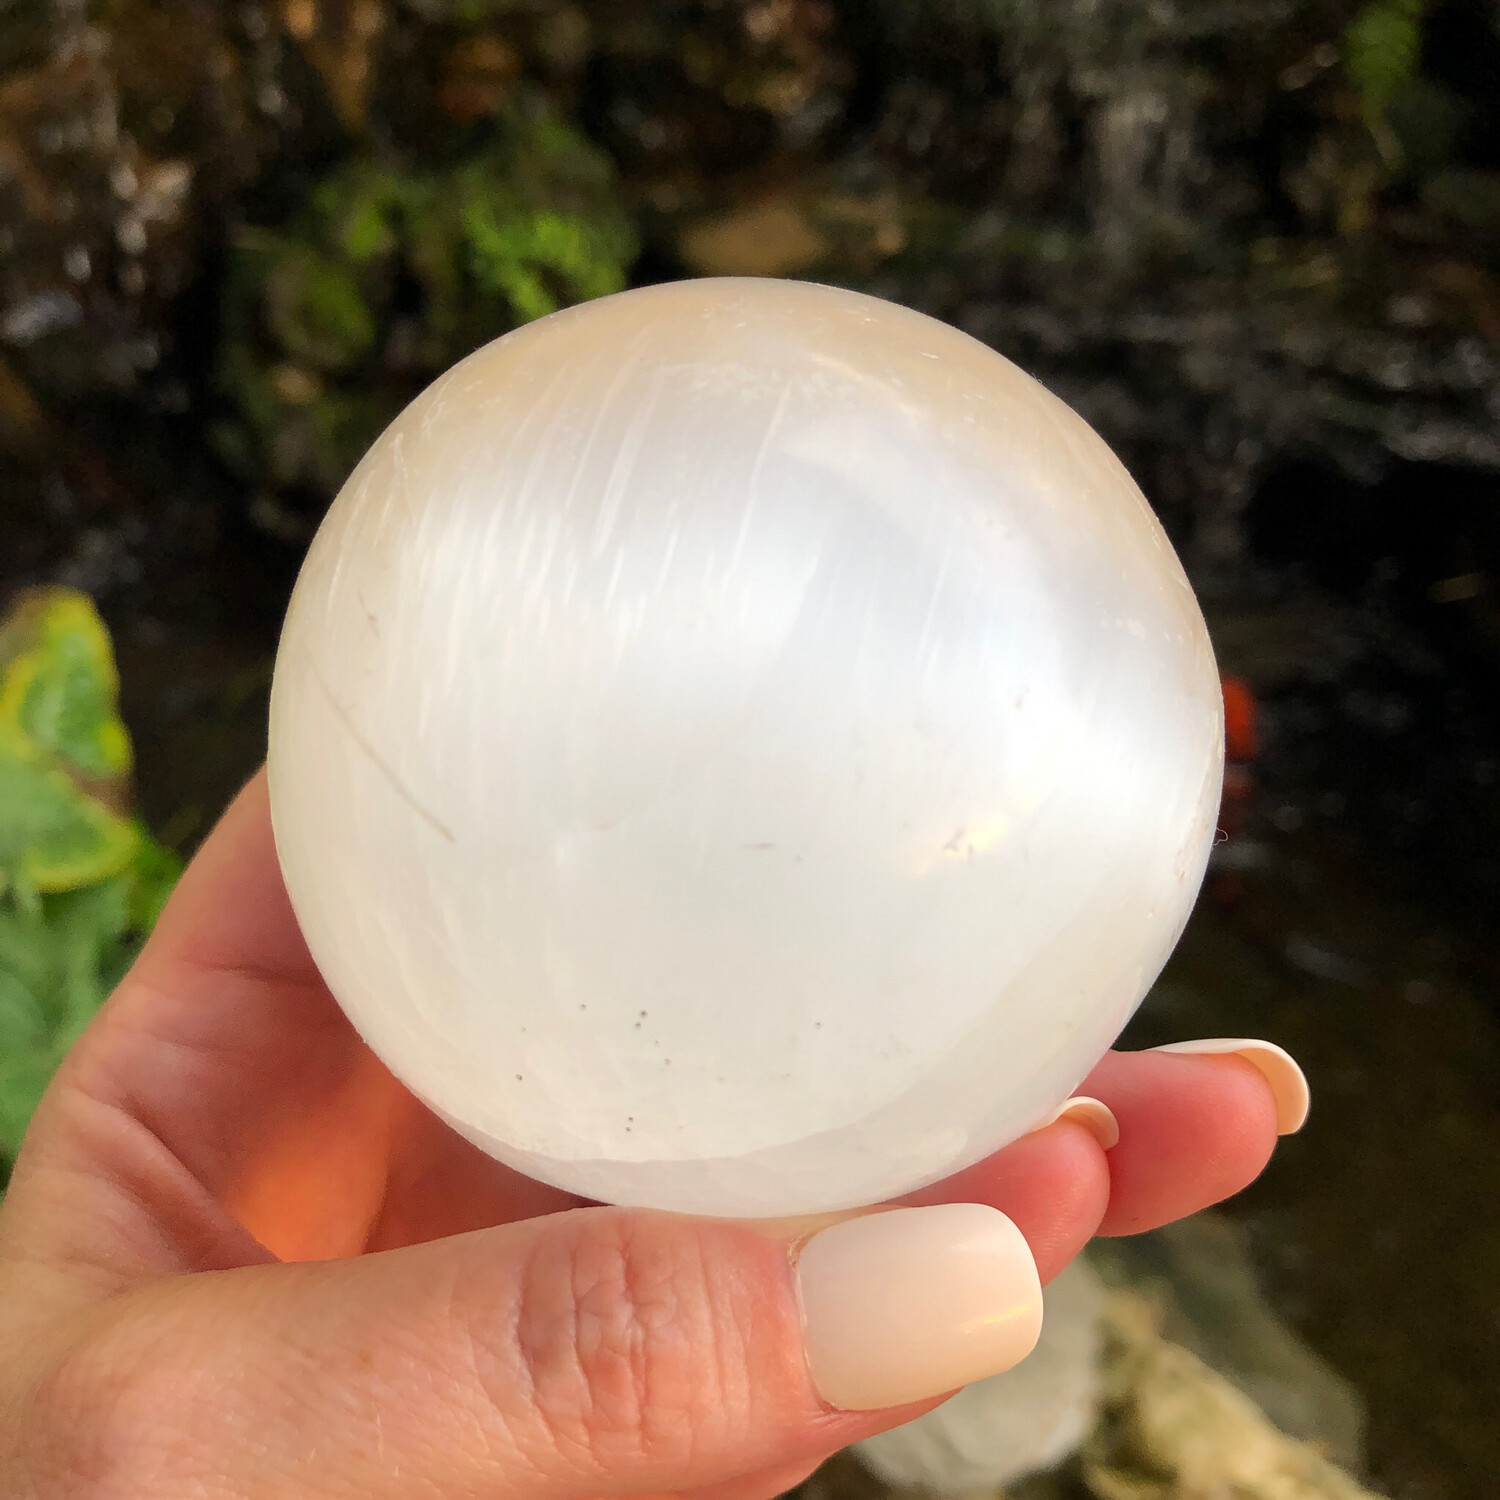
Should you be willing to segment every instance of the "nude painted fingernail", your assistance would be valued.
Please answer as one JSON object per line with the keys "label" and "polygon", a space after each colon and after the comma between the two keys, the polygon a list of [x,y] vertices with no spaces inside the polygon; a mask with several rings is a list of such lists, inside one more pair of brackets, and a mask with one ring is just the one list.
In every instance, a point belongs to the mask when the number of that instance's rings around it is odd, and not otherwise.
{"label": "nude painted fingernail", "polygon": [[1232,1038],[1198,1040],[1171,1044],[1152,1049],[1159,1052],[1193,1055],[1237,1055],[1254,1065],[1263,1074],[1270,1086],[1275,1100],[1278,1134],[1284,1136],[1297,1133],[1306,1121],[1310,1107],[1310,1090],[1305,1074],[1292,1056],[1278,1045],[1259,1039]]}
{"label": "nude painted fingernail", "polygon": [[1081,1125],[1092,1133],[1104,1151],[1108,1151],[1118,1144],[1120,1136],[1118,1122],[1112,1111],[1100,1100],[1087,1096],[1072,1096],[1036,1128],[1040,1130],[1064,1120]]}
{"label": "nude painted fingernail", "polygon": [[850,1219],[818,1232],[802,1246],[796,1268],[809,1370],[819,1394],[829,1405],[846,1410],[872,1410],[933,1397],[1012,1367],[1030,1353],[1041,1331],[1042,1303],[1038,1273],[1027,1243],[1011,1219],[988,1205],[959,1203],[886,1211]]}

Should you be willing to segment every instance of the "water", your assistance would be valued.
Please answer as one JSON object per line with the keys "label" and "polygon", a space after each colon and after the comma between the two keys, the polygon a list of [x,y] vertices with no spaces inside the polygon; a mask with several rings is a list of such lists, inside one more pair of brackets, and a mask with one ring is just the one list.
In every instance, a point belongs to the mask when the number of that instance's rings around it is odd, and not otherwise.
{"label": "water", "polygon": [[1269,1171],[1234,1204],[1281,1310],[1332,1364],[1356,1383],[1368,1401],[1370,1465],[1375,1480],[1405,1500],[1490,1498],[1500,1466],[1500,1426],[1495,1419],[1500,1361],[1500,1023],[1483,996],[1492,991],[1497,955],[1488,934],[1460,931],[1430,909],[1395,901],[1359,851],[1319,836],[1257,829],[1261,867],[1245,874],[1240,901],[1227,908],[1205,897],[1171,965],[1126,1040],[1143,1044],[1201,1034],[1268,1035],[1288,1046],[1302,1061],[1312,1082],[1316,1109],[1304,1133],[1282,1144]]}

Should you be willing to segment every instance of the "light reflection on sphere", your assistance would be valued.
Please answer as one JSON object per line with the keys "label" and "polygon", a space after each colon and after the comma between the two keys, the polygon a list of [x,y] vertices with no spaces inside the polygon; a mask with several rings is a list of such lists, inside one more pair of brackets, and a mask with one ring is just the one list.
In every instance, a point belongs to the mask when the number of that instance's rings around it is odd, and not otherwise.
{"label": "light reflection on sphere", "polygon": [[964,1166],[1035,1125],[1071,1092],[1117,1034],[1170,953],[1196,895],[1213,833],[1222,769],[1222,704],[1198,604],[1158,523],[1121,465],[1082,420],[1001,356],[935,320],[861,295],[802,283],[711,279],[637,290],[553,315],[482,349],[435,382],[381,437],[342,490],[310,550],[290,609],[275,675],[270,756],[274,826],[288,887],[314,957],[355,1027],[412,1090],[472,1141],[525,1173],[599,1199],[737,1217],[821,1211],[884,1199]]}

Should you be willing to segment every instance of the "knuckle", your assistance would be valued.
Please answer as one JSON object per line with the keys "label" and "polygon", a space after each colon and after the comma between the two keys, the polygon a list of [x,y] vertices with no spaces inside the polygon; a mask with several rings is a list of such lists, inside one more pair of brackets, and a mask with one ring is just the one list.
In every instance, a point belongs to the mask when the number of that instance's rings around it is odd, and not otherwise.
{"label": "knuckle", "polygon": [[743,1270],[732,1251],[712,1244],[713,1231],[665,1216],[605,1212],[541,1238],[522,1272],[515,1337],[530,1403],[550,1448],[593,1470],[612,1470],[623,1464],[686,1471],[701,1450],[722,1447],[728,1428],[745,1425],[751,1394],[753,1317],[747,1315]]}
{"label": "knuckle", "polygon": [[144,1495],[163,1496],[195,1492],[196,1468],[180,1425],[185,1393],[175,1360],[146,1358],[116,1319],[92,1323],[52,1357],[31,1385],[22,1419],[24,1470],[29,1488],[21,1492],[44,1500],[137,1500]]}
{"label": "knuckle", "polygon": [[58,1354],[33,1386],[23,1422],[25,1464],[33,1491],[40,1497],[77,1496],[81,1500],[122,1500],[139,1468],[138,1435],[119,1417],[126,1398],[124,1373],[110,1363],[98,1334],[90,1330]]}

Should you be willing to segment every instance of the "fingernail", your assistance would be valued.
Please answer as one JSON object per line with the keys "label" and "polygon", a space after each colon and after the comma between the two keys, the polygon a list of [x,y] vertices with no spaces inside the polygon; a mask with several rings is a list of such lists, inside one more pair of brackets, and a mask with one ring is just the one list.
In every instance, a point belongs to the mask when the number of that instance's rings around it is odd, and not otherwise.
{"label": "fingernail", "polygon": [[1012,1367],[1033,1350],[1041,1329],[1042,1303],[1038,1273],[1027,1243],[1010,1218],[985,1204],[960,1203],[885,1211],[853,1218],[820,1231],[803,1245],[796,1264],[809,1372],[820,1395],[829,1405],[846,1410],[872,1410],[933,1397]]}
{"label": "fingernail", "polygon": [[1260,1039],[1220,1038],[1190,1041],[1167,1045],[1152,1049],[1161,1052],[1191,1055],[1237,1055],[1254,1065],[1265,1076],[1275,1098],[1278,1134],[1284,1136],[1297,1133],[1306,1121],[1310,1106],[1310,1090],[1305,1074],[1292,1056],[1278,1045]]}
{"label": "fingernail", "polygon": [[1117,1118],[1105,1103],[1089,1096],[1072,1096],[1036,1128],[1040,1130],[1064,1120],[1080,1125],[1093,1134],[1103,1150],[1108,1151],[1118,1144],[1120,1135]]}

